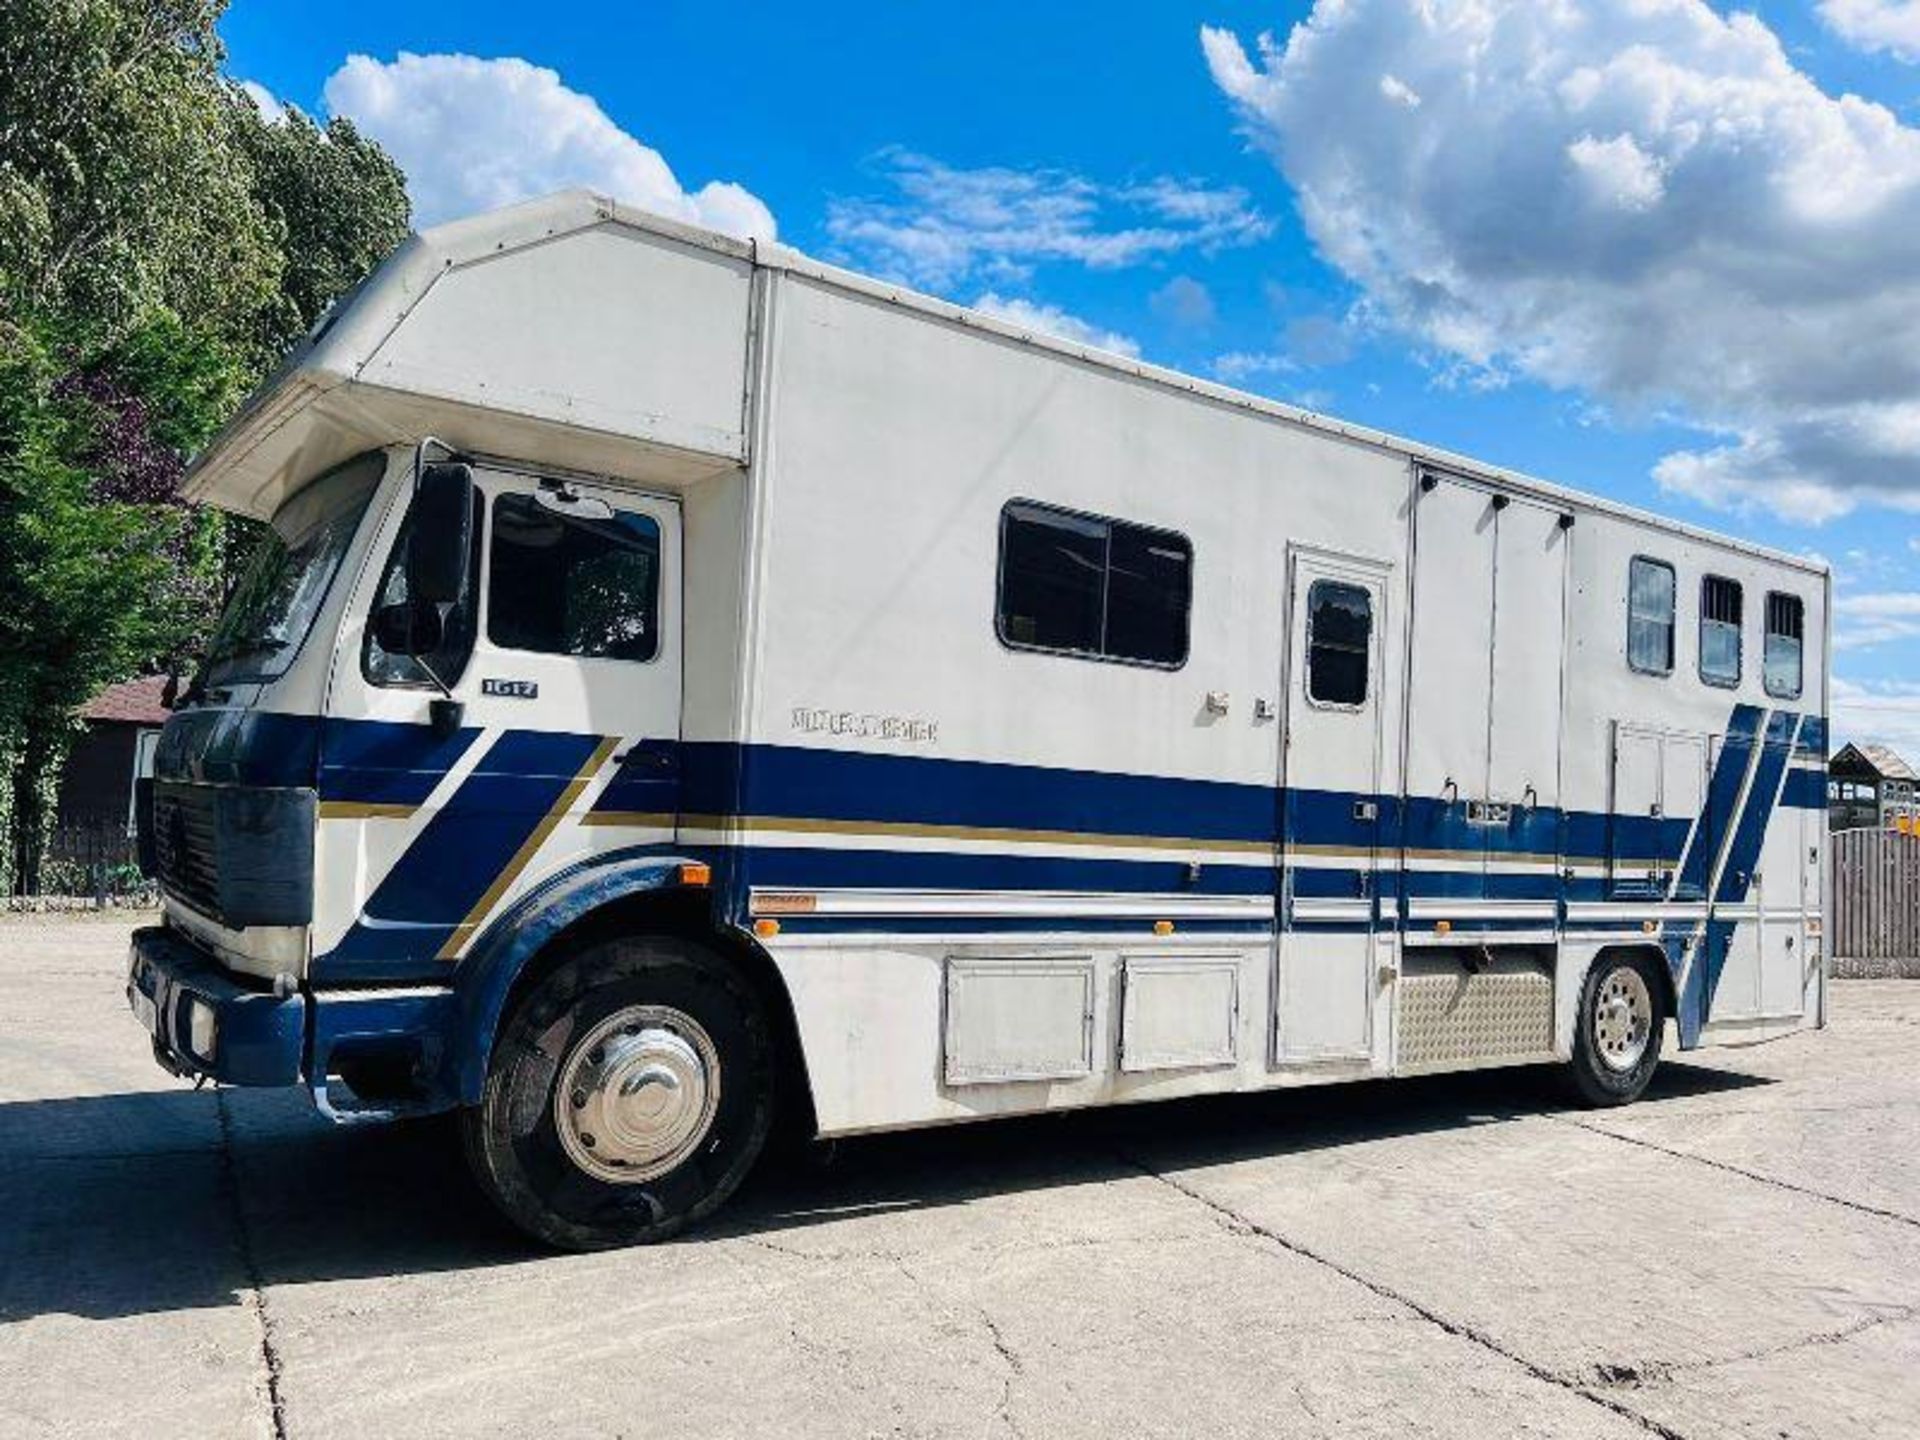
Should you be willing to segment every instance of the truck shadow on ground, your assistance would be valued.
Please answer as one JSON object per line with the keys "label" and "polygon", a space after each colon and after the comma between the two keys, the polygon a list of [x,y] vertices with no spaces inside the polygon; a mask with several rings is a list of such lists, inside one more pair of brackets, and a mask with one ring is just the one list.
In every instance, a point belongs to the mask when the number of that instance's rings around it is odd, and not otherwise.
{"label": "truck shadow on ground", "polygon": [[[438,1121],[356,1129],[335,1127],[315,1116],[299,1093],[180,1090],[17,1102],[0,1110],[0,1324],[50,1313],[98,1319],[232,1305],[246,1288],[538,1263],[546,1258],[501,1222],[468,1180],[455,1127]],[[714,1222],[677,1243],[776,1233],[871,1213],[936,1210],[995,1193],[1096,1184],[1141,1173],[1141,1164],[1172,1169],[1333,1150],[1363,1142],[1509,1122],[1562,1110],[1565,1100],[1551,1071],[1508,1070],[1245,1096],[1212,1097],[880,1136],[772,1153]],[[1663,1067],[1642,1106],[1774,1083],[1751,1075],[1679,1064]],[[608,1258],[644,1274],[648,1251]]]}

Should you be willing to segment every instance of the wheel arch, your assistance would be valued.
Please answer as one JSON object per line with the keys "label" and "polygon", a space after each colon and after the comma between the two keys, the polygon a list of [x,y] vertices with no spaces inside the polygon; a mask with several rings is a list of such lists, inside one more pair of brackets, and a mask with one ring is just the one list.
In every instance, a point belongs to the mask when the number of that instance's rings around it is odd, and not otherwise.
{"label": "wheel arch", "polygon": [[455,973],[462,1017],[461,1034],[453,1066],[453,1090],[461,1105],[478,1103],[500,1027],[520,997],[571,956],[603,940],[636,935],[670,936],[690,940],[718,952],[750,984],[765,1008],[776,1046],[778,1104],[788,1120],[811,1136],[816,1128],[811,1087],[790,994],[777,966],[761,945],[720,919],[716,890],[683,882],[682,867],[701,863],[684,856],[652,856],[574,871],[537,891],[492,925]]}
{"label": "wheel arch", "polygon": [[1582,994],[1588,977],[1609,961],[1633,956],[1645,959],[1654,973],[1662,1004],[1664,1019],[1677,1021],[1679,1017],[1677,988],[1672,966],[1666,952],[1659,944],[1651,942],[1608,943],[1596,950],[1582,981]]}

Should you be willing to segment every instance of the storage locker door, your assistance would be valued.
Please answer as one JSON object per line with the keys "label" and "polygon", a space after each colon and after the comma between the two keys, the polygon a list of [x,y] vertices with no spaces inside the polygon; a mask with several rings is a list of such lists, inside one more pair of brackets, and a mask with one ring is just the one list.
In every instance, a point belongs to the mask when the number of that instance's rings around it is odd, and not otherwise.
{"label": "storage locker door", "polygon": [[1489,813],[1486,824],[1490,888],[1508,901],[1533,907],[1513,918],[1554,923],[1559,851],[1559,772],[1566,560],[1572,531],[1562,527],[1558,510],[1512,501],[1496,511],[1496,574],[1489,729]]}
{"label": "storage locker door", "polygon": [[1661,858],[1657,842],[1663,809],[1661,790],[1662,738],[1658,733],[1621,727],[1616,721],[1609,823],[1610,893],[1617,898],[1645,897],[1658,893]]}
{"label": "storage locker door", "polygon": [[1485,825],[1469,824],[1469,815],[1487,800],[1497,513],[1488,492],[1436,477],[1418,498],[1408,717],[1405,842],[1408,896],[1481,896],[1484,883]]}
{"label": "storage locker door", "polygon": [[[1761,980],[1760,1011],[1768,1017],[1787,1018],[1800,1016],[1804,1002],[1802,913],[1804,861],[1800,811],[1785,804],[1792,785],[1792,742],[1776,745],[1769,740],[1768,749],[1779,768],[1779,779],[1766,795],[1753,802],[1771,807],[1754,881],[1760,908]],[[1773,773],[1762,766],[1763,776]]]}
{"label": "storage locker door", "polygon": [[1679,868],[1688,834],[1703,812],[1707,780],[1707,736],[1687,734],[1666,734],[1662,740],[1660,812],[1657,851],[1663,870],[1663,890],[1672,891],[1678,883]]}
{"label": "storage locker door", "polygon": [[1827,861],[1828,815],[1825,808],[1800,809],[1802,873],[1803,935],[1802,973],[1803,977],[1803,1015],[1810,1020],[1822,1020],[1824,1016],[1824,957],[1831,954],[1832,932],[1825,886],[1825,865]]}

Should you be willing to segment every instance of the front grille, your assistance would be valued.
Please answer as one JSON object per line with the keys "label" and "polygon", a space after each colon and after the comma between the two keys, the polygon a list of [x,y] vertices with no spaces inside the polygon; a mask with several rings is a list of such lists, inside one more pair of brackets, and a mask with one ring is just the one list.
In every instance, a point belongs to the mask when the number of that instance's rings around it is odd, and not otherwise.
{"label": "front grille", "polygon": [[165,891],[209,918],[220,919],[215,813],[217,793],[213,787],[161,781],[154,786],[153,815],[155,858],[159,880]]}

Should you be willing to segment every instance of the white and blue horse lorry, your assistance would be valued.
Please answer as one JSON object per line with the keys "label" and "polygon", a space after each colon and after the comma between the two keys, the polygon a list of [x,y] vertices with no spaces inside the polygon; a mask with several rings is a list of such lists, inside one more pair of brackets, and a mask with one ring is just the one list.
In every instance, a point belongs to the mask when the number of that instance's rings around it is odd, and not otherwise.
{"label": "white and blue horse lorry", "polygon": [[160,741],[145,825],[165,915],[134,938],[128,994],[165,1067],[228,1085],[305,1086],[326,1115],[357,1120],[458,1110],[479,1184],[527,1232],[571,1248],[660,1238],[714,1210],[743,1179],[782,1104],[822,1137],[1099,1104],[1557,1061],[1590,1104],[1636,1098],[1663,1048],[1768,1038],[1823,1023],[1822,856],[1830,582],[1826,569],[1377,433],[1045,336],[760,244],[734,242],[573,192],[417,235],[332,313],[192,467],[189,495],[272,527]]}

